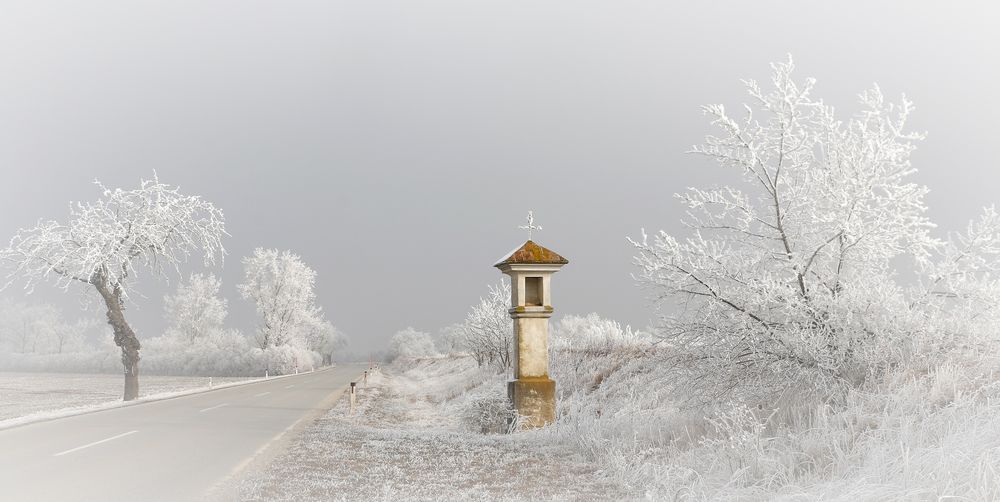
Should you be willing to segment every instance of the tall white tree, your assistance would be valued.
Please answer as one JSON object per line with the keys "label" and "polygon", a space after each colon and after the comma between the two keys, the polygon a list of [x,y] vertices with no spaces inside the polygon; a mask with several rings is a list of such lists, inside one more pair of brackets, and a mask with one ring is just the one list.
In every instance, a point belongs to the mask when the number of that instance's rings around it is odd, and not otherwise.
{"label": "tall white tree", "polygon": [[179,284],[175,293],[164,297],[164,315],[169,324],[168,333],[178,335],[189,340],[203,338],[211,333],[222,329],[227,315],[227,300],[220,295],[221,282],[215,275],[192,274],[187,282]]}
{"label": "tall white tree", "polygon": [[244,271],[244,281],[238,286],[243,298],[254,302],[260,317],[260,323],[257,333],[257,343],[263,349],[295,343],[304,344],[306,332],[322,318],[322,311],[316,304],[315,285],[316,273],[303,262],[299,256],[289,251],[257,248],[252,256],[243,259]]}
{"label": "tall white tree", "polygon": [[94,288],[106,307],[108,323],[112,326],[116,345],[121,348],[125,378],[124,400],[132,400],[138,396],[139,354],[141,346],[134,330],[124,316],[136,276],[147,270],[155,276],[164,276],[170,269],[179,273],[180,266],[195,254],[201,254],[206,266],[222,260],[224,252],[222,239],[226,235],[222,210],[199,197],[182,195],[176,187],[162,183],[155,177],[150,180],[142,180],[138,189],[110,189],[95,181],[102,194],[96,201],[71,205],[68,222],[42,221],[35,226],[18,231],[6,249],[0,250],[0,260],[12,267],[7,284],[21,278],[29,291],[39,282],[48,281],[63,289],[79,283]]}
{"label": "tall white tree", "polygon": [[898,103],[888,102],[877,86],[860,94],[862,112],[847,121],[836,117],[833,108],[812,96],[814,80],[794,81],[791,59],[774,65],[768,90],[751,80],[745,82],[750,101],[736,118],[721,105],[709,105],[703,109],[720,131],[691,152],[713,159],[735,176],[733,185],[705,190],[693,188],[677,196],[687,210],[688,237],[681,239],[662,232],[632,243],[637,247],[638,279],[654,290],[657,297],[675,299],[681,313],[667,317],[661,333],[675,346],[681,385],[697,389],[703,399],[731,394],[737,388],[755,395],[770,395],[801,381],[820,385],[855,381],[891,362],[886,353],[906,330],[907,307],[902,288],[894,281],[894,265],[904,259],[925,268],[939,243],[932,238],[923,200],[928,188],[911,181],[910,157],[920,136],[905,129],[913,106],[905,97]]}

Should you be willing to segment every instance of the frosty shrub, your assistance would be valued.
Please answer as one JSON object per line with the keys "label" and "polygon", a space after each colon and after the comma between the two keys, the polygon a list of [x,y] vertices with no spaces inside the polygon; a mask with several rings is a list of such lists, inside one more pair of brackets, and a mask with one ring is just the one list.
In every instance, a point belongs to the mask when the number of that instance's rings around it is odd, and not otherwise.
{"label": "frosty shrub", "polygon": [[619,347],[631,347],[649,342],[651,338],[648,334],[641,332],[634,332],[629,325],[624,328],[616,321],[603,318],[594,312],[586,316],[566,315],[553,325],[550,344],[552,350],[581,350],[608,353]]}
{"label": "frosty shrub", "polygon": [[[737,117],[718,104],[703,109],[720,131],[691,152],[713,159],[732,174],[733,184],[706,190],[694,188],[676,196],[688,211],[684,223],[692,230],[683,239],[663,232],[634,241],[638,279],[660,299],[675,300],[679,314],[668,314],[658,332],[674,352],[674,382],[698,400],[713,401],[735,396],[760,399],[774,396],[794,386],[825,390],[857,385],[902,363],[926,338],[939,336],[936,326],[961,327],[962,321],[951,312],[994,309],[997,287],[989,272],[996,269],[997,217],[991,209],[965,235],[944,243],[932,237],[924,203],[927,188],[912,181],[911,153],[922,136],[905,128],[914,105],[904,97],[897,103],[887,101],[877,86],[860,94],[862,112],[850,119],[837,118],[832,107],[812,95],[814,80],[795,81],[792,61],[775,65],[767,89],[752,80],[745,82],[750,101]],[[898,270],[918,270],[922,282],[915,289],[898,281]]]}
{"label": "frosty shrub", "polygon": [[764,457],[769,441],[765,434],[766,424],[770,417],[760,417],[745,405],[732,405],[705,419],[712,431],[701,439],[700,444],[717,452],[719,458],[727,461],[727,467],[730,472],[753,477],[759,476],[759,460]]}
{"label": "frosty shrub", "polygon": [[464,322],[447,328],[444,339],[448,344],[449,351],[470,353],[480,366],[488,365],[502,371],[509,369],[512,363],[513,324],[509,312],[511,291],[508,281],[501,281],[500,283],[489,287],[489,295],[480,299],[479,303],[473,306],[468,313]]}
{"label": "frosty shrub", "polygon": [[289,344],[277,346],[271,346],[261,350],[255,354],[263,360],[263,366],[273,374],[290,374],[302,371],[307,371],[321,365],[322,359],[320,355],[305,348]]}
{"label": "frosty shrub", "polygon": [[436,345],[441,351],[451,355],[459,355],[468,353],[466,345],[466,338],[465,326],[461,323],[455,323],[441,329],[438,335],[438,341]]}
{"label": "frosty shrub", "polygon": [[408,327],[403,330],[396,333],[390,340],[390,345],[389,354],[390,360],[403,359],[412,359],[437,355],[433,339],[429,333],[418,331],[411,327]]}
{"label": "frosty shrub", "polygon": [[518,424],[518,416],[507,396],[500,393],[481,394],[468,401],[462,417],[472,430],[485,434],[497,434],[508,433],[517,428]]}
{"label": "frosty shrub", "polygon": [[149,339],[146,344],[148,354],[143,358],[148,372],[154,374],[203,376],[253,376],[262,375],[266,367],[259,357],[255,357],[255,350],[249,339],[238,331],[230,329],[218,329],[196,339],[187,339],[172,333]]}

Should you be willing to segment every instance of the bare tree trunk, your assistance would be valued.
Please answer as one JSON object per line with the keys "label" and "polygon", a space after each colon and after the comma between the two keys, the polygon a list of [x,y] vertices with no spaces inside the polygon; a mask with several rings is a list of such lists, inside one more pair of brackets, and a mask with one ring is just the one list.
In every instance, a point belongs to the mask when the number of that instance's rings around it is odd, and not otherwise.
{"label": "bare tree trunk", "polygon": [[[128,401],[137,399],[139,390],[139,379],[138,366],[140,358],[139,353],[139,343],[131,329],[128,329],[128,336],[120,346],[122,347],[122,360],[124,371],[124,380],[123,400]],[[115,338],[117,344],[118,336],[116,333]]]}
{"label": "bare tree trunk", "polygon": [[112,327],[116,345],[120,347],[122,352],[122,359],[125,380],[124,384],[123,401],[135,400],[138,396],[139,383],[138,378],[139,351],[141,346],[134,332],[125,319],[121,296],[119,291],[110,291],[105,285],[95,284],[106,304],[108,324]]}

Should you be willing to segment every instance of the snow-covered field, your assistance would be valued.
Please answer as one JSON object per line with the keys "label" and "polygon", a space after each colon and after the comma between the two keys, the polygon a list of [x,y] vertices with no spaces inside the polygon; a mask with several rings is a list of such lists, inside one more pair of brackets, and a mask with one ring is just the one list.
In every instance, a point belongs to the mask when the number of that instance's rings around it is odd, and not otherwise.
{"label": "snow-covered field", "polygon": [[[65,374],[43,373],[16,373],[0,372],[0,426],[6,421],[27,417],[48,416],[65,411],[95,408],[122,402],[123,377],[119,374]],[[210,378],[204,377],[140,376],[140,398],[208,388]],[[222,384],[253,380],[250,378],[212,378],[213,386]]]}
{"label": "snow-covered field", "polygon": [[357,412],[351,417],[347,398],[341,399],[336,407],[293,440],[286,452],[259,471],[250,473],[239,483],[240,499],[264,501],[343,500],[615,500],[627,497],[621,487],[598,473],[598,466],[564,445],[551,440],[549,436],[529,432],[514,435],[481,433],[480,423],[475,417],[476,403],[488,402],[503,384],[503,376],[480,372],[471,358],[427,360],[408,370],[394,368],[369,380],[367,388],[360,389]]}

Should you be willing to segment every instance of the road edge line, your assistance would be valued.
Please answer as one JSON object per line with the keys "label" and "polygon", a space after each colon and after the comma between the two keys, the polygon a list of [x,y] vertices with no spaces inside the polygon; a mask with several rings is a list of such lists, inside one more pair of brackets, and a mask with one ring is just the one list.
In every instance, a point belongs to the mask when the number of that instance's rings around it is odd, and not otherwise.
{"label": "road edge line", "polygon": [[[231,500],[227,497],[234,494],[228,492],[239,490],[238,483],[234,483],[243,474],[265,466],[267,460],[272,460],[285,451],[285,447],[268,452],[284,439],[290,439],[307,426],[312,424],[332,410],[339,400],[347,394],[350,385],[347,384],[333,392],[322,402],[320,407],[303,416],[269,440],[248,457],[235,466],[232,470],[209,488],[204,495],[206,500]],[[362,374],[358,374],[356,378],[360,379]],[[292,430],[296,433],[289,434]]]}
{"label": "road edge line", "polygon": [[[31,416],[11,418],[0,422],[0,431],[8,430],[30,425],[78,416],[152,403],[170,400],[236,387],[271,381],[277,379],[305,375],[311,373],[322,372],[338,368],[338,366],[330,366],[311,372],[305,373],[271,376],[267,378],[260,378],[242,382],[233,382],[208,388],[199,388],[161,396],[155,395],[130,401],[105,403],[99,407],[68,410],[65,414],[40,417],[19,422],[17,421]],[[60,410],[52,410],[56,413]]]}

